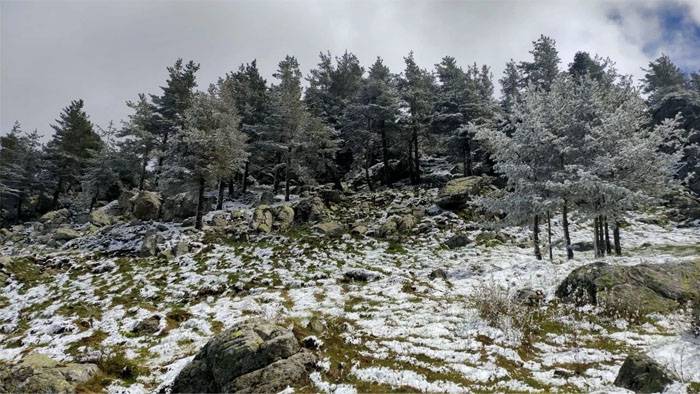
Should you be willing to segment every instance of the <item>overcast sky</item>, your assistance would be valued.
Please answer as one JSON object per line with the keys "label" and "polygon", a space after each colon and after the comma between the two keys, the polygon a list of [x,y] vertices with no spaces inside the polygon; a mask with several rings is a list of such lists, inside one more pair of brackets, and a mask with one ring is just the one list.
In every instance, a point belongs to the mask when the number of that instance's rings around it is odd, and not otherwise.
{"label": "overcast sky", "polygon": [[305,73],[318,62],[318,52],[329,50],[336,55],[350,49],[367,66],[379,55],[396,73],[402,70],[402,58],[412,49],[420,65],[431,67],[445,55],[455,56],[462,66],[475,62],[489,65],[498,80],[508,59],[526,60],[533,41],[542,33],[556,39],[564,68],[577,50],[584,50],[614,59],[620,71],[640,77],[642,67],[662,52],[669,54],[686,71],[700,70],[700,0],[682,0],[662,2],[528,1],[271,1],[261,0],[239,1],[0,1],[0,132],[6,133],[17,119],[28,130],[37,129],[46,136],[51,133],[49,126],[71,99],[83,98],[92,121],[103,126],[112,119],[117,124],[129,114],[125,101],[136,97],[139,92],[157,93],[166,78],[166,69],[176,58],[193,59],[202,65],[197,77],[201,89],[241,63],[255,59],[268,81],[280,59],[290,53],[298,58]]}

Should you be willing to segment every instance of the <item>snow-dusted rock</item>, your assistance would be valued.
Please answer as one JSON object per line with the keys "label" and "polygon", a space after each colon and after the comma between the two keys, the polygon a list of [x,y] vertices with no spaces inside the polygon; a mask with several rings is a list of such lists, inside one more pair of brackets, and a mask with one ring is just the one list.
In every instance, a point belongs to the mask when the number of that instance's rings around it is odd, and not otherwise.
{"label": "snow-dusted rock", "polygon": [[638,393],[652,393],[663,392],[665,388],[675,380],[679,380],[677,376],[647,356],[639,354],[631,354],[626,359],[619,371],[614,383],[617,386],[631,390]]}
{"label": "snow-dusted rock", "polygon": [[239,324],[221,333],[209,341],[188,365],[184,367],[175,379],[172,388],[172,393],[195,392],[277,392],[306,378],[316,361],[316,357],[310,352],[299,352],[301,347],[291,330],[262,320],[253,319]]}

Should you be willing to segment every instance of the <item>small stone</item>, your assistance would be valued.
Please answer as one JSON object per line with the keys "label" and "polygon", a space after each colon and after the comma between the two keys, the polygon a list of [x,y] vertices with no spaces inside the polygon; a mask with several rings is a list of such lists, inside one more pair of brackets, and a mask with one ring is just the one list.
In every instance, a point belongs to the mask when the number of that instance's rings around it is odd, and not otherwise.
{"label": "small stone", "polygon": [[153,315],[139,322],[132,328],[131,332],[138,335],[153,334],[160,330],[160,323],[161,317],[157,315]]}
{"label": "small stone", "polygon": [[429,274],[429,278],[432,280],[438,279],[447,280],[448,276],[446,271],[440,268],[434,270]]}
{"label": "small stone", "polygon": [[302,346],[308,349],[312,350],[316,350],[320,349],[323,343],[321,340],[320,340],[315,336],[308,336],[302,339]]}
{"label": "small stone", "polygon": [[357,269],[355,270],[351,270],[344,273],[343,278],[344,282],[367,282],[376,280],[380,278],[380,275],[373,272],[364,270]]}
{"label": "small stone", "polygon": [[469,244],[471,241],[466,235],[462,234],[458,234],[451,237],[443,244],[450,249],[454,249],[458,248],[463,247]]}

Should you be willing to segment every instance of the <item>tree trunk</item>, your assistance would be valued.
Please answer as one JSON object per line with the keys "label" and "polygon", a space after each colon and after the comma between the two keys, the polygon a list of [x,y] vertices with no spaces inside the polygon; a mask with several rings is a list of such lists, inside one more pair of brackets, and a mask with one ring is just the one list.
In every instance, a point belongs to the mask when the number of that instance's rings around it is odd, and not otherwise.
{"label": "tree trunk", "polygon": [[415,172],[415,184],[419,184],[420,182],[420,167],[419,148],[418,135],[418,131],[417,127],[415,128],[414,129],[413,146],[414,154],[414,160],[415,162],[414,166]]}
{"label": "tree trunk", "polygon": [[290,191],[290,182],[289,178],[291,162],[291,155],[292,153],[290,148],[289,150],[285,167],[285,201],[289,201]]}
{"label": "tree trunk", "polygon": [[244,173],[242,181],[242,193],[246,193],[248,185],[249,167],[249,161],[246,161],[244,168]]}
{"label": "tree trunk", "polygon": [[97,201],[98,196],[99,192],[99,187],[91,199],[90,205],[89,208],[89,213],[92,212],[93,209]]}
{"label": "tree trunk", "polygon": [[533,232],[533,236],[534,250],[535,256],[538,260],[542,260],[542,257],[540,249],[539,240],[539,219],[538,215],[534,215]]}
{"label": "tree trunk", "polygon": [[22,212],[22,206],[23,198],[21,194],[19,196],[18,194],[17,209],[16,213],[17,217],[17,222],[19,223],[21,222]]}
{"label": "tree trunk", "polygon": [[569,260],[573,259],[574,255],[571,243],[570,235],[569,231],[568,212],[568,207],[567,202],[568,201],[564,200],[562,211],[562,223],[564,235],[565,243],[567,254],[567,259]]}
{"label": "tree trunk", "polygon": [[227,183],[228,195],[230,199],[233,199],[235,194],[234,179],[234,178],[232,175],[230,178],[229,176]]}
{"label": "tree trunk", "polygon": [[386,135],[385,126],[384,128],[382,124],[381,131],[382,155],[383,167],[383,182],[385,186],[390,186],[391,184],[390,169],[389,164],[388,149]]}
{"label": "tree trunk", "polygon": [[605,217],[604,218],[604,234],[606,251],[607,255],[611,255],[612,253],[612,249],[609,234],[609,225],[607,220],[607,216]]}
{"label": "tree trunk", "polygon": [[471,140],[468,136],[465,141],[465,151],[466,161],[465,176],[469,176],[473,175],[472,164],[471,144]]}
{"label": "tree trunk", "polygon": [[205,182],[204,178],[200,178],[199,183],[198,195],[196,215],[195,226],[196,229],[202,229],[202,223],[204,211],[204,202]]}
{"label": "tree trunk", "polygon": [[56,209],[58,204],[58,200],[61,192],[63,180],[60,177],[53,195],[52,200],[52,210]]}
{"label": "tree trunk", "polygon": [[599,228],[598,232],[599,236],[599,242],[600,252],[601,256],[605,256],[606,249],[605,246],[604,227],[603,223],[604,221],[603,216],[599,216],[598,223]]}
{"label": "tree trunk", "polygon": [[620,239],[619,222],[615,221],[613,225],[613,239],[614,245],[615,255],[620,256],[621,256],[621,244]]}
{"label": "tree trunk", "polygon": [[600,248],[599,241],[600,243],[599,234],[598,217],[597,215],[594,219],[594,246],[595,258],[601,257],[600,252]]}
{"label": "tree trunk", "polygon": [[408,150],[408,156],[407,161],[409,172],[409,176],[412,184],[416,183],[415,182],[415,176],[414,165],[413,154],[412,143],[413,142],[409,141]]}
{"label": "tree trunk", "polygon": [[550,213],[551,212],[547,211],[547,224],[548,240],[549,258],[551,262],[553,260],[552,245],[551,221]]}
{"label": "tree trunk", "polygon": [[141,167],[141,171],[139,179],[139,191],[143,191],[144,187],[146,172],[147,164],[148,160],[147,159],[147,155],[144,155],[144,156]]}
{"label": "tree trunk", "polygon": [[[165,157],[165,156],[161,155],[158,159],[158,163],[155,180],[155,185],[158,186],[162,169]],[[168,134],[169,133],[165,132],[161,144],[161,150],[162,152],[166,152],[166,148],[168,140]]]}
{"label": "tree trunk", "polygon": [[223,207],[224,194],[226,187],[226,185],[223,179],[224,178],[220,178],[218,184],[217,209],[216,207],[217,210],[221,210]]}

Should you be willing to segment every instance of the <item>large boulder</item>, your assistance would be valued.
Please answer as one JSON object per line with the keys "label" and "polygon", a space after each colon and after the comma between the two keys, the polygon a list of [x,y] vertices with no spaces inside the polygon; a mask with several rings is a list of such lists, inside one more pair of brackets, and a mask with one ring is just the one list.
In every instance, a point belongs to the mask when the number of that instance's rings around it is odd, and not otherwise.
{"label": "large boulder", "polygon": [[39,220],[42,224],[43,223],[48,226],[57,226],[62,224],[67,223],[70,217],[70,213],[68,209],[64,208],[57,210],[48,212],[40,217]]}
{"label": "large boulder", "polygon": [[294,208],[295,214],[294,218],[297,223],[314,223],[323,220],[326,216],[326,207],[322,199],[317,196],[301,199]]}
{"label": "large boulder", "polygon": [[80,237],[80,233],[77,231],[69,227],[60,227],[54,231],[54,239],[58,241],[66,241],[74,239]]}
{"label": "large boulder", "polygon": [[90,212],[89,217],[91,223],[96,226],[100,227],[104,226],[108,226],[116,222],[116,218],[110,214],[108,210],[103,208],[99,208],[94,210]]}
{"label": "large boulder", "polygon": [[302,349],[299,343],[291,330],[262,320],[254,319],[239,324],[221,333],[208,342],[199,352],[190,364],[186,365],[175,379],[172,388],[173,393],[212,392],[277,392],[306,380],[317,359],[315,355]]}
{"label": "large boulder", "polygon": [[342,236],[345,232],[345,227],[341,224],[337,222],[323,222],[313,226],[312,229],[319,233],[326,236],[333,237],[338,237]]}
{"label": "large boulder", "polygon": [[257,207],[254,211],[251,224],[251,228],[256,231],[267,233],[271,232],[272,228],[273,220],[273,216],[270,208],[266,205],[262,205]]}
{"label": "large boulder", "polygon": [[616,386],[625,388],[633,391],[637,393],[652,393],[663,392],[667,385],[671,384],[674,380],[678,380],[678,377],[645,355],[637,354],[632,354],[627,357],[619,371],[614,383]]}
{"label": "large boulder", "polygon": [[[183,220],[196,215],[198,201],[197,200],[197,196],[193,193],[184,192],[175,195],[164,200],[161,210],[161,219],[168,221]],[[216,197],[212,196],[205,196],[204,203],[205,211],[206,213],[215,202]]]}
{"label": "large boulder", "polygon": [[75,393],[77,385],[86,382],[99,373],[99,368],[93,364],[81,364],[75,363],[61,364],[45,355],[34,353],[30,353],[23,358],[19,364],[5,368],[0,368],[0,393]]}
{"label": "large boulder", "polygon": [[276,227],[281,230],[285,230],[289,228],[293,225],[295,212],[291,206],[287,205],[281,205],[276,207],[274,211],[275,221]]}
{"label": "large boulder", "polygon": [[668,312],[687,302],[700,298],[700,260],[692,262],[657,264],[641,264],[633,266],[616,266],[599,262],[580,267],[570,273],[556,291],[556,295],[566,301],[582,304],[588,303],[603,306],[619,312],[631,312],[642,315],[654,312]]}
{"label": "large boulder", "polygon": [[464,208],[471,199],[473,197],[482,193],[483,189],[491,182],[489,177],[481,176],[470,176],[466,177],[456,178],[451,180],[439,191],[436,203],[440,208],[454,210]]}
{"label": "large boulder", "polygon": [[161,198],[159,193],[148,191],[141,191],[132,199],[132,215],[138,219],[145,220],[150,220],[157,219],[158,217],[161,205]]}

